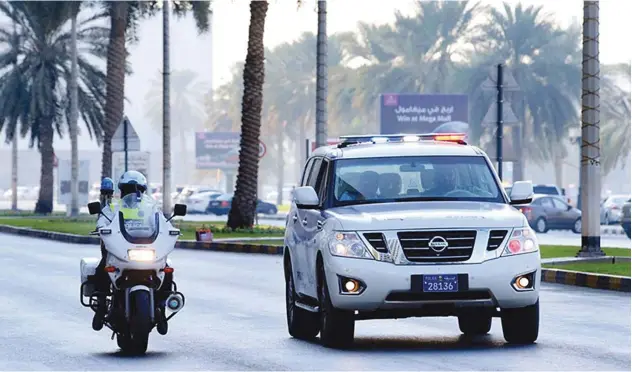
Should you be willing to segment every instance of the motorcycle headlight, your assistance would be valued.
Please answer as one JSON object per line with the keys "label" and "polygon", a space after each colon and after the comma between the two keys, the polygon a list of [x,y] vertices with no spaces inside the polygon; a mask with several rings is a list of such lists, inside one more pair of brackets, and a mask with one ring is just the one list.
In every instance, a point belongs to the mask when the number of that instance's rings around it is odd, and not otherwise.
{"label": "motorcycle headlight", "polygon": [[153,249],[131,249],[129,250],[128,251],[128,256],[130,261],[146,262],[150,262],[155,260],[155,250]]}
{"label": "motorcycle headlight", "polygon": [[330,253],[335,256],[368,259],[375,259],[370,253],[363,242],[356,233],[342,232],[335,232],[329,244]]}
{"label": "motorcycle headlight", "polygon": [[526,253],[535,252],[539,250],[539,246],[535,235],[531,229],[532,228],[526,228],[519,228],[514,230],[502,253],[502,256],[507,256]]}

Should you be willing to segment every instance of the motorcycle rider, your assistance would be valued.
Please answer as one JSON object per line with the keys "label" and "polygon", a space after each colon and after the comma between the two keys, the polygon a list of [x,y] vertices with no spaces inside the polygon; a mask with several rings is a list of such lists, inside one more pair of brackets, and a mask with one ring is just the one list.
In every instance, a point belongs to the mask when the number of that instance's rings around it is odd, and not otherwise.
{"label": "motorcycle rider", "polygon": [[[97,308],[93,320],[93,329],[98,331],[102,329],[105,316],[107,312],[106,295],[109,291],[109,278],[105,271],[105,261],[107,256],[107,252],[102,241],[101,244],[101,260],[96,270],[96,290],[100,293],[97,297]],[[110,223],[113,219],[116,208],[112,203],[113,185],[111,179],[106,178],[102,181],[101,196],[102,214],[98,217],[96,231],[104,227]],[[121,199],[129,194],[136,193],[142,194],[146,192],[147,188],[147,181],[144,175],[137,171],[126,171],[120,178],[118,184]],[[123,206],[121,200],[119,200],[119,209],[123,214],[126,219],[134,219],[142,203],[134,208],[130,208],[130,206]]]}

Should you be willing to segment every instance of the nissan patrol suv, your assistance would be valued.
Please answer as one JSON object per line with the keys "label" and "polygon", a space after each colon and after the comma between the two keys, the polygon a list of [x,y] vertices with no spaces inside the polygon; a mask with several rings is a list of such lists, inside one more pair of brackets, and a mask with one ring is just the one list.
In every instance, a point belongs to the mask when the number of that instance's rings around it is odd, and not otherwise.
{"label": "nissan patrol suv", "polygon": [[328,347],[345,348],[353,343],[356,320],[436,316],[456,316],[462,334],[473,336],[490,332],[492,317],[500,317],[505,341],[522,345],[535,342],[539,332],[539,295],[541,264],[537,239],[522,213],[512,205],[529,204],[533,195],[533,185],[526,181],[515,182],[508,197],[489,159],[479,148],[467,145],[460,134],[342,136],[339,145],[318,148],[307,161],[300,185],[294,192],[284,240],[287,324],[290,335],[300,339],[313,339],[320,333],[321,344]]}

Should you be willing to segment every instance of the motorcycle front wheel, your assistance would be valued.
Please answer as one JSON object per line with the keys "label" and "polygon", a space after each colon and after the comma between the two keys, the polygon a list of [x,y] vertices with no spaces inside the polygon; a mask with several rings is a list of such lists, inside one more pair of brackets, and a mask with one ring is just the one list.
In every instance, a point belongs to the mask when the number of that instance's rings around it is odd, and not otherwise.
{"label": "motorcycle front wheel", "polygon": [[152,326],[150,314],[151,305],[149,293],[145,291],[135,291],[130,295],[131,313],[129,328],[127,333],[117,335],[117,344],[124,353],[133,354],[137,355],[146,353],[148,345],[148,339]]}

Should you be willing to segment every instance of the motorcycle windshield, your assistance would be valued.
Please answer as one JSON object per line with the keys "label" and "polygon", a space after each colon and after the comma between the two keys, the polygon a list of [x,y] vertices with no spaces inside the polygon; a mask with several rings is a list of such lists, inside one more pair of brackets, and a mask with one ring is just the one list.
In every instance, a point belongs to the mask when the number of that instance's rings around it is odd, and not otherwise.
{"label": "motorcycle windshield", "polygon": [[119,201],[119,206],[118,210],[120,225],[120,230],[127,241],[133,244],[152,244],[156,239],[159,232],[159,216],[160,210],[158,205],[154,199],[144,194],[139,195],[135,194],[128,194]]}

